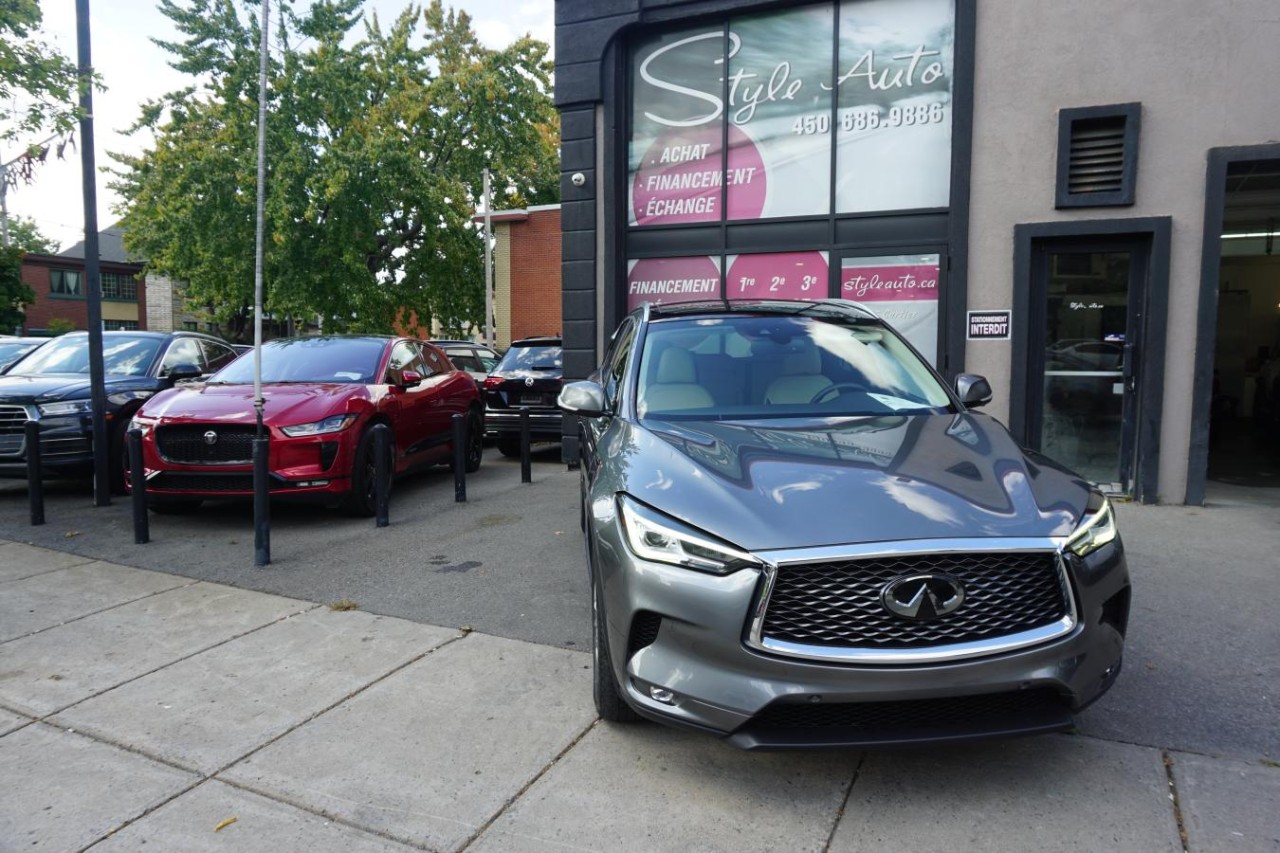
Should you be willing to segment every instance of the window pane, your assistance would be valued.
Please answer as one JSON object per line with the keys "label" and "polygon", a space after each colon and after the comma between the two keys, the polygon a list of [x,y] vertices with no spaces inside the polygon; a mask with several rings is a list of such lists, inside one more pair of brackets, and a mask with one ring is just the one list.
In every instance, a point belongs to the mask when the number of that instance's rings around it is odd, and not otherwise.
{"label": "window pane", "polygon": [[716,299],[720,298],[720,263],[718,258],[709,256],[628,260],[627,307],[628,312],[646,301],[655,304]]}
{"label": "window pane", "polygon": [[864,304],[896,329],[931,363],[936,364],[937,354],[940,256],[936,254],[845,258],[841,266],[841,297]]}
{"label": "window pane", "polygon": [[728,272],[726,276],[726,299],[791,299],[814,300],[828,298],[829,269],[827,252],[795,252],[734,255],[727,256]]}

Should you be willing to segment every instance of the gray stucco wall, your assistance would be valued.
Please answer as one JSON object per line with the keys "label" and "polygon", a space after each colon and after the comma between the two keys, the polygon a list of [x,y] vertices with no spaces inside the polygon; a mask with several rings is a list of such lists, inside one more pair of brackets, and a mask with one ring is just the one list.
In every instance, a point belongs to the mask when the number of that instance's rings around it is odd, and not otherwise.
{"label": "gray stucco wall", "polygon": [[[1280,140],[1280,3],[1275,0],[1128,0],[1080,0],[1068,4],[1039,0],[979,0],[977,7],[974,127],[968,285],[970,310],[1012,306],[1014,225],[1025,223],[1128,217],[1171,216],[1173,226],[1158,495],[1163,502],[1182,502],[1186,484],[1206,173],[1207,150],[1219,146],[1260,144]],[[1133,207],[1054,210],[1058,109],[1129,102],[1142,103],[1136,200]],[[966,348],[966,369],[988,375],[997,389],[1010,387],[1010,343],[969,341]],[[994,416],[1008,418],[1008,399],[1002,396],[990,407]]]}

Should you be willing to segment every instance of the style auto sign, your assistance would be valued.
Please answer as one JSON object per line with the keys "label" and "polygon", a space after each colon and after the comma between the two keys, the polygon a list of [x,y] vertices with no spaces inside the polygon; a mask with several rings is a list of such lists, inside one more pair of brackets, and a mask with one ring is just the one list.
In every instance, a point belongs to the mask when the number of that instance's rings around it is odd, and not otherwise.
{"label": "style auto sign", "polygon": [[[832,185],[838,212],[946,206],[949,195],[951,73],[954,11],[950,0],[861,0],[840,5],[839,72],[833,79],[834,5],[818,5],[733,20],[728,30],[703,28],[668,34],[637,47],[632,66],[631,225],[661,225],[830,213]],[[832,146],[836,149],[836,181],[832,172]]]}

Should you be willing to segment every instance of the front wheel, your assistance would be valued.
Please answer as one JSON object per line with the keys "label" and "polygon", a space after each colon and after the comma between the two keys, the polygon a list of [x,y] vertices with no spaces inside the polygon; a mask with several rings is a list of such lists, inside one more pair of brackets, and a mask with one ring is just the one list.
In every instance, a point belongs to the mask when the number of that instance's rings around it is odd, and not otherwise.
{"label": "front wheel", "polygon": [[[346,500],[345,509],[349,514],[359,517],[372,517],[376,512],[376,456],[374,446],[374,429],[368,429],[360,437],[355,454],[351,474],[351,488]],[[388,454],[394,459],[394,436],[389,436]],[[394,480],[394,461],[392,461],[388,487],[388,493]]]}
{"label": "front wheel", "polygon": [[608,722],[631,723],[641,719],[634,709],[623,698],[615,677],[608,647],[604,608],[601,601],[602,593],[598,588],[598,583],[593,574],[592,583],[592,641],[593,663],[593,698],[596,709],[600,717]]}
{"label": "front wheel", "polygon": [[[464,431],[464,472],[469,473],[476,473],[481,466],[483,454],[484,430],[482,417],[474,410],[468,414]],[[450,467],[454,467],[451,459]]]}

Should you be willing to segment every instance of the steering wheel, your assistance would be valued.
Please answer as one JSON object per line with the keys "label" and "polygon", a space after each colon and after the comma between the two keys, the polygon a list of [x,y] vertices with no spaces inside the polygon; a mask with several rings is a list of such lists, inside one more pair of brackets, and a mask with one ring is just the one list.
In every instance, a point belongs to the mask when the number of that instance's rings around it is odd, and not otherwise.
{"label": "steering wheel", "polygon": [[866,392],[866,387],[860,384],[849,382],[842,382],[829,385],[819,391],[810,399],[809,404],[817,404],[848,390],[860,392]]}

